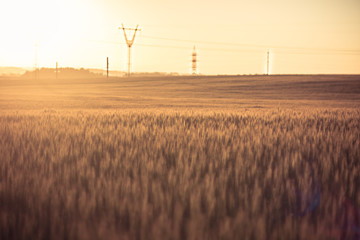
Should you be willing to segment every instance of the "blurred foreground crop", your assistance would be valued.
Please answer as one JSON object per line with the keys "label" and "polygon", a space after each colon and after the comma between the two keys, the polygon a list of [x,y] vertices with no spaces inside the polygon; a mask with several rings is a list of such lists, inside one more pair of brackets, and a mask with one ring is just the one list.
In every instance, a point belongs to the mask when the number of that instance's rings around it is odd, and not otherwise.
{"label": "blurred foreground crop", "polygon": [[235,112],[179,112],[168,110],[154,112],[147,110],[141,111],[91,110],[14,112],[8,111],[0,114],[0,239],[340,239],[358,239],[360,235],[360,111],[356,109],[344,110],[266,110],[258,109]]}

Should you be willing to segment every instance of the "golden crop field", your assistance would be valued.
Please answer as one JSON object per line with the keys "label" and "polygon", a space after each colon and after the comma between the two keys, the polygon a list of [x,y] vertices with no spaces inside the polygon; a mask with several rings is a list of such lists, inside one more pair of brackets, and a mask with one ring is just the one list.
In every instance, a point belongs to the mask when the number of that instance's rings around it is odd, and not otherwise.
{"label": "golden crop field", "polygon": [[182,77],[38,80],[0,78],[0,239],[356,239],[360,238],[360,76],[300,76],[294,76],[246,76]]}

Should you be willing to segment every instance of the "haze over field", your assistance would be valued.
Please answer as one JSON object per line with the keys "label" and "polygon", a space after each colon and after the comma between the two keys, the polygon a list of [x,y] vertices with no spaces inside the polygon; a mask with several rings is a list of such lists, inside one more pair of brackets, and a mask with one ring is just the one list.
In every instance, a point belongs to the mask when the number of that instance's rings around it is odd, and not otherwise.
{"label": "haze over field", "polygon": [[0,78],[0,109],[9,110],[15,110],[68,109],[100,109],[161,108],[165,109],[172,108],[185,110],[190,109],[219,109],[272,108],[360,108],[360,75],[303,75],[293,76],[289,75],[269,76],[178,76],[115,78],[96,77],[91,75],[86,78],[55,79],[54,77],[37,80],[33,80],[30,74],[30,78]]}
{"label": "haze over field", "polygon": [[270,73],[279,74],[314,74],[318,73],[335,74],[360,74],[360,2],[356,0],[316,0],[288,1],[284,0],[268,1],[263,0],[251,1],[237,1],[233,0],[217,1],[153,1],[137,0],[133,1],[97,0],[88,1],[84,0],[15,0],[0,2],[0,66],[34,67],[35,51],[37,55],[39,67],[55,67],[56,60],[61,67],[90,68],[106,69],[106,57],[110,57],[110,70],[125,71],[127,62],[127,51],[123,34],[118,28],[123,22],[126,27],[135,27],[138,23],[142,30],[137,35],[133,49],[133,72],[167,72],[190,73],[191,50],[195,44],[199,55],[199,72],[203,74],[261,74],[266,72],[266,50],[270,49]]}

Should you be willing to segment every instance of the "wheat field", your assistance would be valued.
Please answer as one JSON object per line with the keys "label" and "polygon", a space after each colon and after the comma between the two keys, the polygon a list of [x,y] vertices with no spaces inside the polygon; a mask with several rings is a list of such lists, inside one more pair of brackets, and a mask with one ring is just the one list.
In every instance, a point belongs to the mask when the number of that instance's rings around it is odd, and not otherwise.
{"label": "wheat field", "polygon": [[264,80],[261,76],[239,76],[235,77],[195,77],[129,79],[67,80],[47,82],[0,78],[0,239],[360,239],[360,233],[360,78],[356,76],[275,76]]}

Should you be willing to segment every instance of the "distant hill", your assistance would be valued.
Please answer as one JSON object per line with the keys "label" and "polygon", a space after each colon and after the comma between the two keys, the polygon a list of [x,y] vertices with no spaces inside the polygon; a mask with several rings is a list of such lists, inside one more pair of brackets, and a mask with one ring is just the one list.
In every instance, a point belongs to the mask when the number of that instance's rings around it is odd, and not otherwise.
{"label": "distant hill", "polygon": [[[180,74],[175,72],[170,73],[160,72],[134,72],[130,74],[133,76],[143,77],[158,76],[177,76]],[[109,76],[112,77],[122,77],[127,76],[127,72],[121,71],[109,71]],[[89,69],[89,71],[94,73],[106,75],[106,70],[100,69]]]}
{"label": "distant hill", "polygon": [[[126,76],[126,72],[122,71],[118,71],[112,70],[110,71],[109,72],[109,76],[114,77],[121,77]],[[101,69],[89,68],[91,69],[87,69],[91,72],[96,74],[100,74],[106,76],[106,70]]]}
{"label": "distant hill", "polygon": [[23,74],[28,70],[29,70],[29,69],[18,67],[0,67],[0,76],[19,76]]}
{"label": "distant hill", "polygon": [[133,75],[132,76],[144,77],[148,77],[165,76],[179,76],[179,73],[175,73],[171,72],[173,73],[156,72],[136,72],[131,74]]}
{"label": "distant hill", "polygon": [[[93,68],[87,69],[82,68],[78,69],[68,67],[64,68],[58,68],[58,78],[84,78],[82,77],[91,78],[102,77],[106,76],[106,70]],[[0,67],[0,76],[10,77],[35,78],[35,70],[26,68],[14,67]],[[179,76],[179,73],[174,72],[170,73],[160,72],[135,72],[130,75],[137,77],[145,77],[168,76]],[[56,78],[56,68],[42,68],[37,71],[38,78],[42,79],[49,78]],[[108,72],[110,77],[126,77],[128,72],[121,71],[112,70]]]}
{"label": "distant hill", "polygon": [[59,68],[56,76],[56,70],[55,68],[40,68],[36,74],[35,70],[31,71],[27,71],[20,77],[27,78],[34,78],[37,74],[37,78],[42,79],[49,79],[59,77],[57,78],[62,79],[67,78],[65,79],[74,78],[94,78],[103,77],[103,75],[104,74],[91,72],[89,69],[85,69],[81,68],[82,69],[68,68]]}

